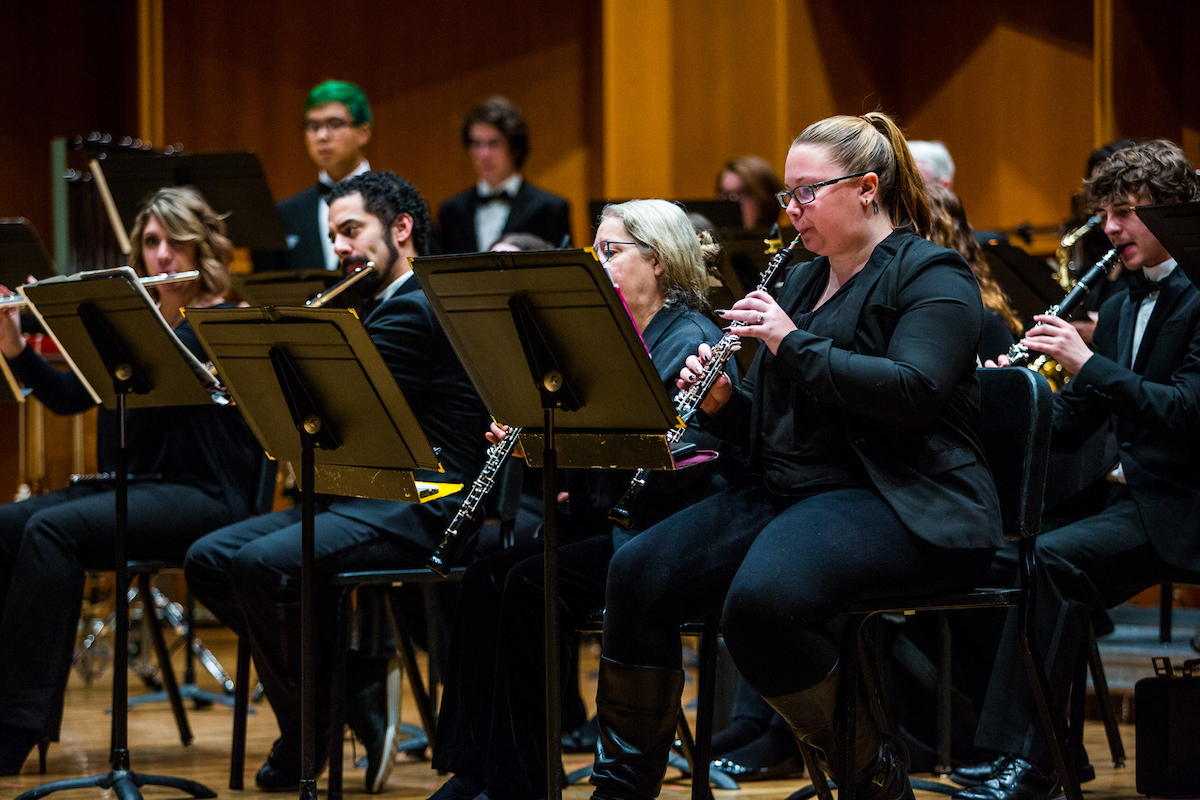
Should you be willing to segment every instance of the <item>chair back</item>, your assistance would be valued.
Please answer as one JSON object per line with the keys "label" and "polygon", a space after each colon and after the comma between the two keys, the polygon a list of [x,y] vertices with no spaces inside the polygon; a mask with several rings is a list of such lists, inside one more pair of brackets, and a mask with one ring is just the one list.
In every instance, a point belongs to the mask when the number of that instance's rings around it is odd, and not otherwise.
{"label": "chair back", "polygon": [[980,416],[978,429],[999,497],[1005,537],[1016,538],[1036,535],[1040,527],[1051,433],[1053,392],[1044,377],[1032,370],[1020,366],[976,370],[980,386]]}
{"label": "chair back", "polygon": [[270,513],[273,509],[278,470],[278,462],[269,458],[263,452],[261,459],[259,479],[252,498],[252,504],[250,508],[250,516],[256,516]]}

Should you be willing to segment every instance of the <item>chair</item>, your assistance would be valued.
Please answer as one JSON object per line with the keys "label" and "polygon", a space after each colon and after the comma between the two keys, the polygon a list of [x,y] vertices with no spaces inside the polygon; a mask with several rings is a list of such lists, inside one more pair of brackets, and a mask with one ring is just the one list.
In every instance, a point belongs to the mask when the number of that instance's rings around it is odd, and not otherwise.
{"label": "chair", "polygon": [[[389,588],[414,583],[421,585],[425,593],[429,666],[428,685],[423,679],[419,670],[411,636],[388,602],[383,603],[386,620],[394,639],[400,664],[406,672],[422,724],[420,728],[402,725],[411,735],[402,747],[402,751],[422,751],[434,741],[437,721],[436,704],[433,696],[439,681],[437,662],[441,649],[441,633],[446,627],[433,618],[436,607],[432,593],[435,585],[460,580],[466,568],[456,566],[445,579],[426,568],[344,572],[335,576],[332,583],[342,589],[338,612],[339,625],[331,690],[331,731],[339,732],[345,727],[346,655],[351,646],[353,617],[352,602],[360,589],[372,586]],[[340,800],[342,793],[343,771],[343,736],[336,734],[330,744],[330,761],[327,792],[330,800]]]}
{"label": "chair", "polygon": [[[691,800],[713,800],[710,783],[721,789],[736,790],[740,787],[731,777],[719,771],[713,773],[711,769],[711,748],[717,667],[719,628],[719,614],[701,620],[684,622],[680,627],[681,635],[699,636],[700,641],[697,656],[697,696],[696,727],[694,737],[682,706],[678,713],[676,745],[680,754],[671,753],[668,764],[692,777]],[[581,633],[601,634],[603,630],[603,611],[578,628]],[[590,776],[593,768],[589,765],[567,774],[567,784],[574,784]]]}
{"label": "chair", "polygon": [[[860,671],[864,677],[872,714],[882,730],[889,728],[882,706],[878,678],[862,634],[869,619],[877,614],[988,608],[1017,608],[1022,658],[1033,691],[1040,721],[1047,733],[1056,770],[1068,800],[1082,800],[1073,755],[1066,751],[1063,725],[1055,718],[1049,698],[1048,684],[1032,636],[1032,606],[1036,602],[1034,538],[1039,530],[1051,426],[1051,388],[1039,374],[1020,368],[978,370],[981,394],[979,431],[999,496],[1005,537],[1019,539],[1019,589],[980,589],[959,594],[930,595],[856,604],[847,610],[850,616],[843,641],[841,693],[844,710],[844,748],[847,755],[846,774],[856,774],[853,762],[856,712]],[[820,771],[812,769],[812,754],[802,747],[815,787],[794,794],[789,800],[810,796],[814,792],[824,800],[831,800],[829,785]],[[932,782],[914,782],[914,788],[945,792],[948,787]],[[853,800],[856,788],[852,784],[838,788],[840,800]]]}
{"label": "chair", "polygon": [[[176,678],[162,631],[153,616],[149,628],[163,679],[165,698],[170,701],[183,745],[190,745],[192,736],[183,703],[184,697],[201,700],[209,699],[230,703],[224,696],[202,691],[195,687],[193,656],[198,655],[227,691],[234,690],[234,740],[231,758],[239,757],[239,728],[240,724],[240,755],[244,762],[245,718],[248,712],[248,685],[232,681],[208,651],[194,646],[199,642],[194,637],[194,604],[189,592],[182,621],[186,628],[185,684],[181,687]],[[127,562],[127,573],[132,581],[136,578],[145,601],[146,613],[154,616],[159,603],[154,599],[159,593],[150,583],[156,573],[169,569],[182,569],[182,561],[136,560]],[[269,513],[273,507],[278,468],[276,463],[264,454],[261,459],[259,478],[250,509],[251,517]],[[244,658],[247,680],[249,671],[249,648],[239,638],[238,649],[238,676],[243,676],[242,663]],[[164,699],[160,692],[147,696],[130,698],[130,705]],[[231,789],[243,787],[234,785],[233,769],[231,765]],[[240,687],[246,694],[237,694]],[[242,769],[237,767],[239,779]]]}

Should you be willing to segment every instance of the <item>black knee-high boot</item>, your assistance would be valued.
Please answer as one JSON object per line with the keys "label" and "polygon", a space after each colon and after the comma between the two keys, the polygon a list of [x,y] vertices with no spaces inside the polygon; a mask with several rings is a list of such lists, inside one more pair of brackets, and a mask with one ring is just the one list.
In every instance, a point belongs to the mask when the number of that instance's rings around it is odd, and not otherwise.
{"label": "black knee-high boot", "polygon": [[[788,722],[799,741],[817,750],[817,766],[840,783],[844,780],[845,766],[842,738],[842,727],[837,704],[839,677],[836,666],[820,683],[799,692],[765,699]],[[867,698],[860,698],[857,707],[854,753],[856,796],[864,800],[913,800],[913,793],[908,779],[906,764],[892,752],[891,746],[883,742],[870,711]]]}
{"label": "black knee-high boot", "polygon": [[684,679],[683,670],[627,665],[602,656],[600,663],[597,697],[597,716],[599,735],[594,772],[590,781],[597,787],[592,797],[596,800],[644,800],[657,797],[665,774],[669,752],[673,743]]}

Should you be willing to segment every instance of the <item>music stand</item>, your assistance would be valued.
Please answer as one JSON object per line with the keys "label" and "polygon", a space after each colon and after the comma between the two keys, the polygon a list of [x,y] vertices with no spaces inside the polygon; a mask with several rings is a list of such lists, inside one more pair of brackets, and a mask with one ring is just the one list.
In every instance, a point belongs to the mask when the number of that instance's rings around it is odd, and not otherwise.
{"label": "music stand", "polygon": [[1054,277],[1054,273],[1046,262],[1030,255],[1020,248],[1007,244],[988,244],[982,246],[982,252],[997,282],[1010,298],[1013,308],[1023,320],[1028,321],[1035,315],[1043,313],[1049,307],[1061,301],[1065,293]]}
{"label": "music stand", "polygon": [[442,471],[437,458],[376,346],[354,313],[347,309],[264,308],[190,309],[185,314],[259,442],[273,459],[300,461],[302,559],[301,564],[301,799],[316,799],[315,654],[313,632],[314,494],[321,493],[421,503],[458,491],[462,485],[415,479],[413,470]]}
{"label": "music stand", "polygon": [[[114,653],[118,666],[128,647],[128,620],[126,539],[128,522],[127,471],[128,455],[125,445],[126,408],[204,405],[214,401],[215,381],[171,331],[131,268],[124,267],[49,279],[19,289],[95,400],[118,411],[119,439],[116,461],[114,555],[116,618]],[[111,771],[104,775],[52,782],[23,793],[17,800],[33,800],[60,790],[91,787],[111,788],[120,800],[140,800],[139,786],[150,785],[178,788],[198,798],[217,797],[211,789],[188,779],[133,773],[128,746],[127,669],[114,667]]]}
{"label": "music stand", "polygon": [[1200,202],[1136,207],[1136,213],[1178,264],[1194,285],[1200,287]]}
{"label": "music stand", "polygon": [[285,235],[260,160],[254,152],[230,152],[139,156],[135,158],[116,158],[90,161],[90,168],[114,229],[123,248],[129,247],[127,231],[131,229],[139,207],[148,195],[161,188],[169,186],[192,186],[203,194],[210,207],[220,213],[228,213],[227,234],[236,246],[257,250],[285,250]]}
{"label": "music stand", "polygon": [[682,425],[644,344],[610,278],[589,250],[561,250],[541,252],[506,252],[416,259],[412,265],[448,338],[492,416],[506,424],[522,428],[521,437],[530,466],[542,466],[543,476],[547,775],[548,798],[560,799],[560,702],[558,648],[558,591],[556,487],[557,467],[674,469],[665,431]]}
{"label": "music stand", "polygon": [[281,270],[232,275],[233,287],[240,299],[255,307],[273,306],[302,307],[315,295],[327,289],[345,276],[339,271],[309,269],[305,270]]}

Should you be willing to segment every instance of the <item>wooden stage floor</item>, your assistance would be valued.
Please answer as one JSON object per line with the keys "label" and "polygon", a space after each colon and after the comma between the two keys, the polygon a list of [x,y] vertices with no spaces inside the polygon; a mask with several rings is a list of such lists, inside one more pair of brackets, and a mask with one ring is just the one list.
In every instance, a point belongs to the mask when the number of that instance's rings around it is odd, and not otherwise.
{"label": "wooden stage floor", "polygon": [[[278,733],[270,707],[263,701],[249,718],[245,791],[235,792],[228,789],[232,710],[222,704],[203,709],[188,708],[195,740],[190,747],[181,746],[174,720],[166,702],[131,708],[129,737],[133,769],[144,773],[169,775],[201,781],[224,798],[264,797],[253,785],[253,777]],[[38,775],[35,750],[20,776],[0,778],[0,800],[6,800],[47,781],[101,774],[108,771],[111,667],[89,686],[73,671],[68,690],[61,742],[50,744],[47,775]],[[1086,800],[1112,800],[1138,797],[1134,787],[1134,726],[1121,726],[1128,759],[1126,768],[1114,770],[1108,756],[1101,724],[1089,721],[1084,737],[1097,771],[1097,779],[1084,785]],[[430,768],[429,762],[401,754],[382,797],[421,800],[434,792],[445,779]],[[715,791],[715,800],[781,800],[808,782],[801,779],[746,784],[740,791]],[[232,673],[234,640],[227,630],[204,628],[198,634]],[[670,800],[686,800],[691,783],[670,769],[661,796]],[[346,748],[345,788],[348,795],[365,796],[361,769],[353,768],[350,746]],[[54,794],[66,800],[112,797],[112,793],[93,789]],[[585,800],[591,795],[589,783],[568,787],[563,795],[570,800]],[[143,792],[146,799],[181,797],[182,792],[150,787]],[[568,772],[591,762],[590,756],[567,756],[565,764]],[[594,676],[596,652],[585,652],[582,674]],[[406,689],[403,721],[417,723],[417,717]],[[200,687],[215,690],[217,683],[198,667]],[[594,677],[584,685],[584,696],[590,706],[595,690]],[[143,692],[143,684],[131,673],[131,692]],[[933,793],[917,792],[918,800],[947,796]],[[177,656],[176,670],[181,672],[182,656]],[[324,798],[324,777],[317,784]]]}

